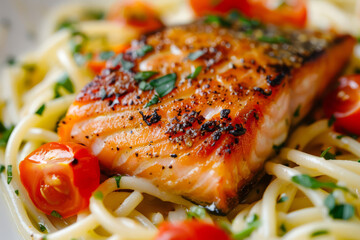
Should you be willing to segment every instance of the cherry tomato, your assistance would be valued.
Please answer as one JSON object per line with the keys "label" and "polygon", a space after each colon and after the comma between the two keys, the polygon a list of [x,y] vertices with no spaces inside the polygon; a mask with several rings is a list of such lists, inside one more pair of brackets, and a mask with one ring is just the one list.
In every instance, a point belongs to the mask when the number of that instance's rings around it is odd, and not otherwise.
{"label": "cherry tomato", "polygon": [[244,14],[250,17],[256,18],[266,23],[270,23],[278,25],[291,25],[299,27],[304,27],[306,24],[307,15],[306,0],[292,0],[278,1],[281,4],[276,5],[272,4],[277,1],[270,0],[246,0],[248,4],[243,4],[242,3],[243,7],[239,6],[239,10],[240,8]]}
{"label": "cherry tomato", "polygon": [[196,220],[189,220],[187,221],[172,223],[166,222],[161,225],[159,229],[159,232],[155,238],[155,240],[230,240],[230,238],[226,232],[220,228],[214,225],[204,222]]}
{"label": "cherry tomato", "polygon": [[336,120],[334,124],[335,129],[340,132],[349,133],[360,135],[360,123],[359,125],[360,117],[360,75],[350,75],[339,78],[339,86],[335,90],[331,92],[325,97],[323,105],[325,114],[329,118],[333,115]]}
{"label": "cherry tomato", "polygon": [[122,24],[130,26],[138,30],[143,33],[153,31],[163,27],[164,26],[162,22],[154,10],[150,6],[143,2],[136,0],[127,0],[125,1],[120,1],[116,3],[113,7],[111,7],[107,17],[107,19],[112,21],[116,21]]}
{"label": "cherry tomato", "polygon": [[42,211],[49,215],[54,211],[58,212],[64,218],[74,215],[88,207],[90,198],[93,191],[99,186],[100,180],[100,172],[99,163],[96,157],[91,154],[84,146],[74,143],[62,143],[52,142],[44,145],[34,151],[23,160],[19,166],[21,180],[35,206]]}
{"label": "cherry tomato", "polygon": [[249,17],[258,19],[266,23],[270,23],[278,25],[292,25],[298,27],[304,27],[306,23],[307,13],[306,0],[284,0],[286,1],[279,0],[277,1],[271,0],[200,0],[190,0],[190,3],[196,15],[201,16],[211,13],[226,13],[233,9],[238,10]]}
{"label": "cherry tomato", "polygon": [[[204,16],[205,14],[218,13],[226,13],[233,9],[237,9],[240,4],[237,4],[237,1],[231,0],[190,0],[190,4],[194,11],[197,16]],[[244,0],[239,0],[240,3],[245,2]]]}

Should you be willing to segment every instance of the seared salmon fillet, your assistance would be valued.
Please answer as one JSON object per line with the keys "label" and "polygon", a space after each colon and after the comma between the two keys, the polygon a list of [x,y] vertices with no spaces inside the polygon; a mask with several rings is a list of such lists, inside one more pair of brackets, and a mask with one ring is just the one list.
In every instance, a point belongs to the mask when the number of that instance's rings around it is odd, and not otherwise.
{"label": "seared salmon fillet", "polygon": [[161,189],[183,196],[217,213],[226,213],[236,205],[250,184],[256,181],[262,171],[265,160],[274,153],[273,146],[279,145],[285,141],[290,125],[300,120],[310,109],[314,100],[320,96],[327,85],[339,73],[351,54],[355,41],[352,37],[326,32],[318,32],[307,30],[281,29],[274,26],[248,23],[236,20],[230,21],[214,16],[212,18],[198,21],[189,25],[165,28],[133,42],[131,48],[110,60],[106,69],[82,90],[59,125],[58,131],[61,141],[70,141],[84,144],[98,157],[103,172],[110,176],[115,174],[132,175],[148,179]]}

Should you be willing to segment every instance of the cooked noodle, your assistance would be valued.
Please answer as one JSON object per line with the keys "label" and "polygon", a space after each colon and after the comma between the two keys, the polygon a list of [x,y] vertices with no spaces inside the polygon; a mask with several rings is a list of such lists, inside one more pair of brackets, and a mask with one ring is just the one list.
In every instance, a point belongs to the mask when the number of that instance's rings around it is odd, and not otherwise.
{"label": "cooked noodle", "polygon": [[[36,51],[22,57],[17,65],[8,67],[4,70],[1,84],[0,107],[2,113],[1,118],[5,125],[17,124],[7,144],[6,150],[0,148],[0,164],[13,167],[11,184],[7,184],[7,174],[1,174],[2,184],[0,184],[9,204],[12,214],[23,236],[28,239],[34,238],[61,239],[152,239],[157,231],[157,226],[164,221],[176,221],[186,219],[186,213],[194,204],[180,197],[162,191],[144,179],[124,176],[120,179],[119,186],[115,178],[109,178],[102,183],[96,191],[101,191],[103,200],[91,196],[89,210],[69,219],[61,220],[47,216],[36,209],[20,181],[18,169],[19,162],[32,151],[45,142],[58,141],[58,136],[54,130],[58,121],[74,100],[75,95],[63,91],[61,97],[53,99],[55,84],[64,74],[68,74],[77,92],[93,78],[92,74],[77,64],[69,50],[70,30],[61,30],[54,33],[55,26],[63,19],[72,14],[81,12],[85,6],[66,6],[66,16],[62,8],[54,13],[41,33],[45,40]],[[360,193],[360,143],[349,137],[338,138],[338,134],[329,129],[328,120],[320,120],[308,126],[298,127],[292,134],[286,145],[277,156],[265,164],[266,173],[274,177],[259,201],[241,204],[227,216],[223,217],[206,214],[204,220],[226,225],[236,234],[248,226],[248,222],[256,215],[260,222],[249,238],[254,239],[309,239],[315,232],[326,234],[326,239],[353,239],[360,235],[360,201],[358,197]],[[329,1],[315,0],[310,2],[310,13],[311,25],[322,27],[331,27],[356,34],[360,33],[360,1],[352,0],[345,1],[335,0]],[[89,37],[89,50],[105,48],[98,41],[99,37],[106,38],[106,47],[122,43],[128,43],[139,35],[133,30],[105,20],[101,21],[82,21],[75,27]],[[324,200],[330,193],[322,189],[306,188],[293,182],[292,177],[301,174],[307,174],[324,182],[329,181],[349,189],[348,192],[336,188],[333,193],[339,201],[353,205],[357,214],[349,220],[335,220],[329,216]],[[329,146],[342,151],[336,160],[328,160],[309,153],[315,148],[318,152]],[[169,5],[169,1],[157,1],[156,6],[158,11],[165,18],[166,9],[182,8],[186,13],[189,9],[179,0]],[[43,103],[46,107],[41,117],[34,113]],[[24,68],[24,64],[35,64],[36,71],[30,72]],[[328,9],[327,13],[314,17],[324,8]],[[40,231],[39,223],[46,227],[46,233]],[[359,59],[354,57],[354,64],[359,63]],[[285,197],[286,201],[279,202],[280,199]],[[15,195],[15,190],[19,190],[19,195]]]}

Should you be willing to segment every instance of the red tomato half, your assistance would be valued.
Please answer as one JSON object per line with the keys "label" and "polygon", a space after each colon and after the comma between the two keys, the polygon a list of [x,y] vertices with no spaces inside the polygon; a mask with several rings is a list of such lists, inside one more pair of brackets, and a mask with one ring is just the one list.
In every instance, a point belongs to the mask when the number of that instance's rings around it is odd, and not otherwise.
{"label": "red tomato half", "polygon": [[154,10],[148,5],[143,2],[136,0],[128,0],[124,1],[120,1],[111,7],[107,17],[108,20],[120,22],[122,24],[127,25],[133,27],[143,33],[153,31],[163,27],[164,26],[162,22]]}
{"label": "red tomato half", "polygon": [[33,152],[22,161],[19,166],[21,180],[35,206],[42,211],[49,215],[54,211],[58,212],[61,216],[65,218],[76,214],[80,211],[87,208],[89,204],[89,199],[93,191],[99,186],[100,180],[100,170],[97,158],[90,153],[84,146],[74,143],[60,143],[52,142],[44,145]]}
{"label": "red tomato half", "polygon": [[181,222],[173,223],[166,222],[160,226],[158,235],[155,238],[155,240],[230,240],[230,238],[226,232],[220,228],[214,225],[200,221],[194,220],[185,221]]}
{"label": "red tomato half", "polygon": [[266,23],[270,23],[278,25],[290,25],[298,27],[304,27],[306,24],[307,15],[306,0],[285,0],[287,1],[275,0],[190,0],[190,3],[196,15],[201,16],[211,13],[226,13],[233,9],[238,10],[249,17],[258,19]]}
{"label": "red tomato half", "polygon": [[325,99],[323,104],[325,113],[327,117],[331,117],[333,114],[336,119],[334,126],[336,130],[342,132],[355,134],[360,135],[360,75],[351,75],[339,78],[339,86],[333,91],[327,95]]}

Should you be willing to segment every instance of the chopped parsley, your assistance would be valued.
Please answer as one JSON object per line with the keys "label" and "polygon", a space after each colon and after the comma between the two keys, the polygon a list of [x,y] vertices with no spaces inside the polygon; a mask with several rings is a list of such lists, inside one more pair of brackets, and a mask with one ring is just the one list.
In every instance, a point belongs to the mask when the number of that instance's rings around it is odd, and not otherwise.
{"label": "chopped parsley", "polygon": [[74,53],[73,56],[74,60],[78,66],[82,66],[93,57],[93,54],[89,52],[89,53],[84,54],[78,53]]}
{"label": "chopped parsley", "polygon": [[16,60],[15,57],[11,56],[9,56],[6,61],[7,65],[12,66],[16,64]]}
{"label": "chopped parsley", "polygon": [[341,139],[346,136],[344,135],[338,135],[337,134],[336,139]]}
{"label": "chopped parsley", "polygon": [[260,221],[258,217],[258,215],[254,214],[248,222],[247,225],[247,227],[243,230],[233,235],[233,238],[236,240],[241,240],[246,238],[250,236],[254,230],[255,230],[259,227],[261,222]]}
{"label": "chopped parsley", "polygon": [[5,166],[4,165],[0,165],[0,173],[3,173],[5,169]]}
{"label": "chopped parsley", "polygon": [[148,53],[154,50],[154,48],[150,45],[145,45],[140,48],[136,50],[136,54],[138,57],[142,57],[146,55]]}
{"label": "chopped parsley", "polygon": [[318,230],[316,231],[312,233],[311,233],[310,237],[313,237],[311,238],[316,237],[322,235],[330,234],[329,233],[329,231],[327,230]]}
{"label": "chopped parsley", "polygon": [[0,138],[0,147],[6,147],[8,141],[13,130],[14,130],[15,126],[13,126],[13,125],[8,128],[6,128],[1,122],[0,133],[2,134]]}
{"label": "chopped parsley", "polygon": [[320,157],[321,157],[327,160],[334,159],[336,159],[336,156],[330,152],[330,149],[333,147],[329,147],[321,153]]}
{"label": "chopped parsley", "polygon": [[286,227],[284,223],[282,223],[279,228],[280,228],[281,233],[280,234],[282,237],[287,231]]}
{"label": "chopped parsley", "polygon": [[45,226],[43,224],[39,223],[39,230],[42,232],[46,232],[47,230]]}
{"label": "chopped parsley", "polygon": [[17,189],[14,191],[17,196],[19,196],[19,190]]}
{"label": "chopped parsley", "polygon": [[57,29],[56,27],[57,31],[63,29],[72,29],[74,28],[74,24],[77,22],[70,20],[67,19],[67,20],[62,21],[59,25],[58,23]]}
{"label": "chopped parsley", "polygon": [[186,77],[188,79],[193,79],[197,78],[197,77],[200,73],[202,69],[202,66],[198,66],[194,71],[195,72],[193,72]]}
{"label": "chopped parsley", "polygon": [[99,59],[102,60],[107,60],[114,56],[115,54],[115,52],[113,51],[104,51],[99,54]]}
{"label": "chopped parsley", "polygon": [[83,48],[84,44],[88,41],[88,36],[83,33],[79,31],[73,31],[71,35],[71,40],[70,38],[69,44],[70,50],[72,54],[79,53],[80,53]]}
{"label": "chopped parsley", "polygon": [[331,115],[331,116],[328,121],[328,126],[329,128],[335,123],[336,119],[334,115]]}
{"label": "chopped parsley", "polygon": [[100,10],[88,10],[87,12],[86,10],[85,16],[87,19],[94,20],[101,20],[105,18],[105,12]]}
{"label": "chopped parsley", "polygon": [[213,24],[223,27],[231,27],[231,23],[227,20],[224,18],[220,16],[214,15],[207,15],[205,19],[205,23],[209,24]]}
{"label": "chopped parsley", "polygon": [[44,112],[46,105],[44,104],[42,104],[35,113],[37,115],[42,116],[43,112]]}
{"label": "chopped parsley", "polygon": [[335,196],[334,198],[333,194],[329,194],[327,198],[324,201],[325,206],[329,209],[329,214],[332,218],[337,219],[347,220],[354,216],[355,212],[355,210],[354,206],[344,203],[346,204],[337,204],[336,201]]}
{"label": "chopped parsley", "polygon": [[276,154],[279,154],[281,149],[285,146],[285,143],[283,143],[279,145],[273,145],[273,147],[272,147]]}
{"label": "chopped parsley", "polygon": [[70,93],[74,93],[74,87],[72,82],[70,79],[69,75],[66,72],[65,74],[60,77],[60,78],[56,83],[54,87],[54,98],[58,98],[62,96],[60,92],[61,87],[62,88],[66,90],[66,91]]}
{"label": "chopped parsley", "polygon": [[295,183],[307,188],[315,189],[324,188],[335,189],[339,189],[343,191],[348,192],[354,196],[357,196],[350,192],[348,188],[341,186],[338,185],[332,182],[321,182],[314,178],[308,175],[304,174],[300,174],[292,177],[291,180]]}
{"label": "chopped parsley", "polygon": [[120,188],[120,181],[122,176],[121,175],[117,175],[115,176],[114,177],[114,178],[116,182],[117,188]]}
{"label": "chopped parsley", "polygon": [[301,106],[300,104],[296,109],[293,115],[295,117],[299,117],[300,116],[300,112]]}
{"label": "chopped parsley", "polygon": [[159,96],[155,94],[154,94],[151,100],[147,103],[146,104],[144,107],[147,108],[159,102]]}
{"label": "chopped parsley", "polygon": [[187,57],[188,59],[193,61],[199,58],[205,54],[206,52],[202,50],[197,50],[197,51],[190,53]]}
{"label": "chopped parsley", "polygon": [[12,165],[8,165],[7,168],[7,184],[10,184],[12,180],[13,176],[12,171]]}
{"label": "chopped parsley", "polygon": [[187,218],[190,219],[194,218],[201,219],[205,218],[206,214],[206,210],[203,207],[199,206],[192,206],[187,212]]}
{"label": "chopped parsley", "polygon": [[263,42],[269,43],[272,44],[287,43],[291,42],[288,39],[282,36],[276,36],[272,37],[266,36],[262,36],[257,39],[257,40]]}
{"label": "chopped parsley", "polygon": [[100,191],[96,191],[94,194],[94,198],[100,200],[104,199],[103,198],[103,193]]}
{"label": "chopped parsley", "polygon": [[150,85],[154,88],[160,98],[168,94],[175,88],[175,84],[177,77],[176,73],[171,73],[173,74],[168,74],[159,78],[155,79],[150,82]]}
{"label": "chopped parsley", "polygon": [[143,72],[139,72],[135,74],[134,78],[136,81],[137,82],[145,81],[152,77],[153,76],[157,74],[158,74],[158,72],[152,71],[145,71]]}
{"label": "chopped parsley", "polygon": [[62,218],[62,217],[57,211],[53,210],[51,213],[51,216],[58,218]]}

